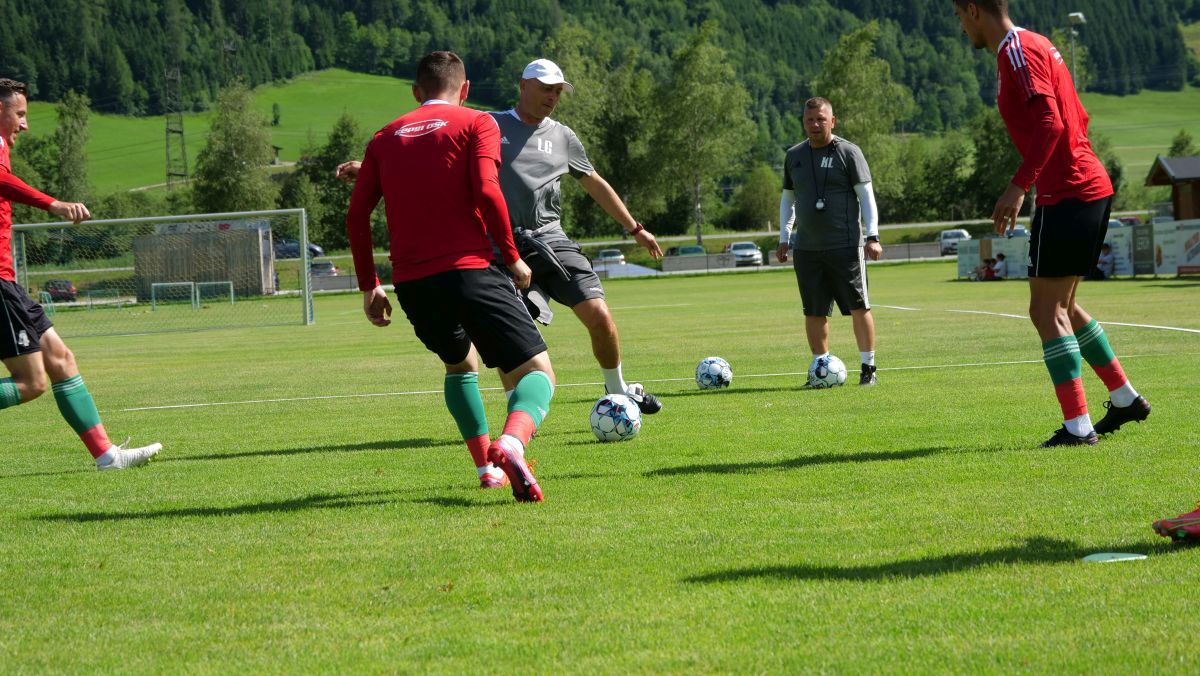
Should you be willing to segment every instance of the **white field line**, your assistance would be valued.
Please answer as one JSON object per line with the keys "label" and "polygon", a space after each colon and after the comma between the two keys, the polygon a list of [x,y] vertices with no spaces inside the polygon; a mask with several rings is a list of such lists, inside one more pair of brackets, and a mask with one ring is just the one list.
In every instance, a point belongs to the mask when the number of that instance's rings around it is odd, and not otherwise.
{"label": "white field line", "polygon": [[[235,406],[299,402],[432,395],[442,395],[443,389],[394,392],[312,396],[218,402],[177,404],[171,405],[117,409],[118,412],[138,412]],[[897,371],[990,367],[1017,365],[1042,364],[1042,359],[1029,360],[962,363],[879,368],[878,372]],[[757,374],[738,374],[737,379],[789,377],[807,376],[807,371]],[[604,382],[585,382],[581,383],[559,383],[555,389],[581,387],[602,387]],[[641,382],[648,383],[690,382],[694,379],[690,377],[650,379]],[[1120,356],[1121,360],[1156,357],[1179,357],[1180,353]],[[479,390],[486,392],[501,392],[501,387],[486,387]],[[858,370],[849,370],[853,373]]]}
{"label": "white field line", "polygon": [[[1102,325],[1119,326],[1200,334],[1200,329],[1195,329],[1180,327],[1106,321],[1097,322]],[[1028,320],[1028,316],[1014,314],[983,311],[950,309],[943,312],[982,315]],[[919,309],[896,306],[874,305],[874,307],[911,311],[919,311]]]}

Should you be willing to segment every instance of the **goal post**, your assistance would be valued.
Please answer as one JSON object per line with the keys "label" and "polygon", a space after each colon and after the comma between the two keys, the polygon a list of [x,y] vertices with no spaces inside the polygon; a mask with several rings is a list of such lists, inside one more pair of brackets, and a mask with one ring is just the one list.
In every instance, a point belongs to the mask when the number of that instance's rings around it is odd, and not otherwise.
{"label": "goal post", "polygon": [[303,209],[158,216],[87,221],[82,223],[21,224],[13,226],[13,255],[18,280],[34,298],[52,299],[56,329],[64,337],[306,324],[314,323],[307,215]]}

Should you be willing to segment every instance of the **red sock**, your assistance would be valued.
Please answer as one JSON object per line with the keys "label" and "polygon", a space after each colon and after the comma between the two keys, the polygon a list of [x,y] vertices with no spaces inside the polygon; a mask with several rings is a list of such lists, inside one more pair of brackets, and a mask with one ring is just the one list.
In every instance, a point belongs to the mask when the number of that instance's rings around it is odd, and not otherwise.
{"label": "red sock", "polygon": [[1081,377],[1066,382],[1055,386],[1055,392],[1063,413],[1063,420],[1069,421],[1088,413],[1085,393]]}
{"label": "red sock", "polygon": [[487,457],[487,451],[491,441],[488,434],[484,434],[474,438],[465,440],[466,445],[477,468],[483,467],[489,464]]}
{"label": "red sock", "polygon": [[526,412],[515,410],[509,414],[504,427],[503,432],[516,438],[521,442],[523,446],[528,446],[529,442],[536,430],[536,424],[533,418]]}
{"label": "red sock", "polygon": [[1111,363],[1105,366],[1092,366],[1095,372],[1104,383],[1108,390],[1111,392],[1124,386],[1128,380],[1118,359],[1114,358]]}
{"label": "red sock", "polygon": [[102,424],[90,429],[80,435],[81,439],[93,458],[97,458],[105,453],[112,445]]}

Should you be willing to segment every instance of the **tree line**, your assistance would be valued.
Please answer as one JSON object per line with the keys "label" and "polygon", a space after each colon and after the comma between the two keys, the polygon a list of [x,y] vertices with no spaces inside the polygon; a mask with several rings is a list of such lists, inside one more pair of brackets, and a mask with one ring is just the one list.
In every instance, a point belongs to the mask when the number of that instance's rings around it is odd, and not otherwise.
{"label": "tree line", "polygon": [[[224,85],[238,79],[252,86],[330,67],[411,78],[416,60],[430,49],[449,48],[462,54],[475,75],[476,95],[493,104],[509,96],[519,66],[538,56],[541,46],[567,26],[576,25],[610,46],[615,55],[638,50],[639,64],[659,80],[668,76],[671,56],[704,21],[717,21],[722,28],[715,43],[728,52],[731,64],[752,97],[754,120],[776,131],[798,98],[806,97],[825,53],[845,34],[873,20],[879,21],[878,54],[889,63],[895,78],[915,93],[917,107],[898,123],[904,130],[937,131],[961,127],[994,95],[994,66],[978,59],[962,38],[949,0],[816,0],[785,2],[766,0],[647,0],[625,3],[598,3],[587,0],[283,0],[56,0],[50,3],[0,0],[0,15],[5,17],[5,51],[0,56],[0,76],[27,80],[40,100],[60,101],[70,90],[87,95],[98,112],[157,115],[179,103],[185,111],[209,108]],[[1012,14],[1021,25],[1046,33],[1067,28],[1067,13],[1081,10],[1090,18],[1076,39],[1091,55],[1092,91],[1129,95],[1143,88],[1180,89],[1189,76],[1188,54],[1178,27],[1181,18],[1199,15],[1198,0],[1012,0]],[[177,100],[164,86],[164,70],[179,67],[183,83]]]}

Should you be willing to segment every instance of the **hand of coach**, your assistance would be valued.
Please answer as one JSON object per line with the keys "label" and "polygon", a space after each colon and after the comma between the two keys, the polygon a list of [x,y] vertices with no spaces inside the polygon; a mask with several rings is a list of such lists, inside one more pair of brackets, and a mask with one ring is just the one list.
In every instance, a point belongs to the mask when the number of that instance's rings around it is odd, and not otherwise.
{"label": "hand of coach", "polygon": [[[867,241],[864,247],[864,253],[871,261],[877,261],[881,258],[883,250],[881,244],[875,240]],[[788,261],[790,246],[788,243],[780,243],[776,252],[777,258],[782,264]]]}

